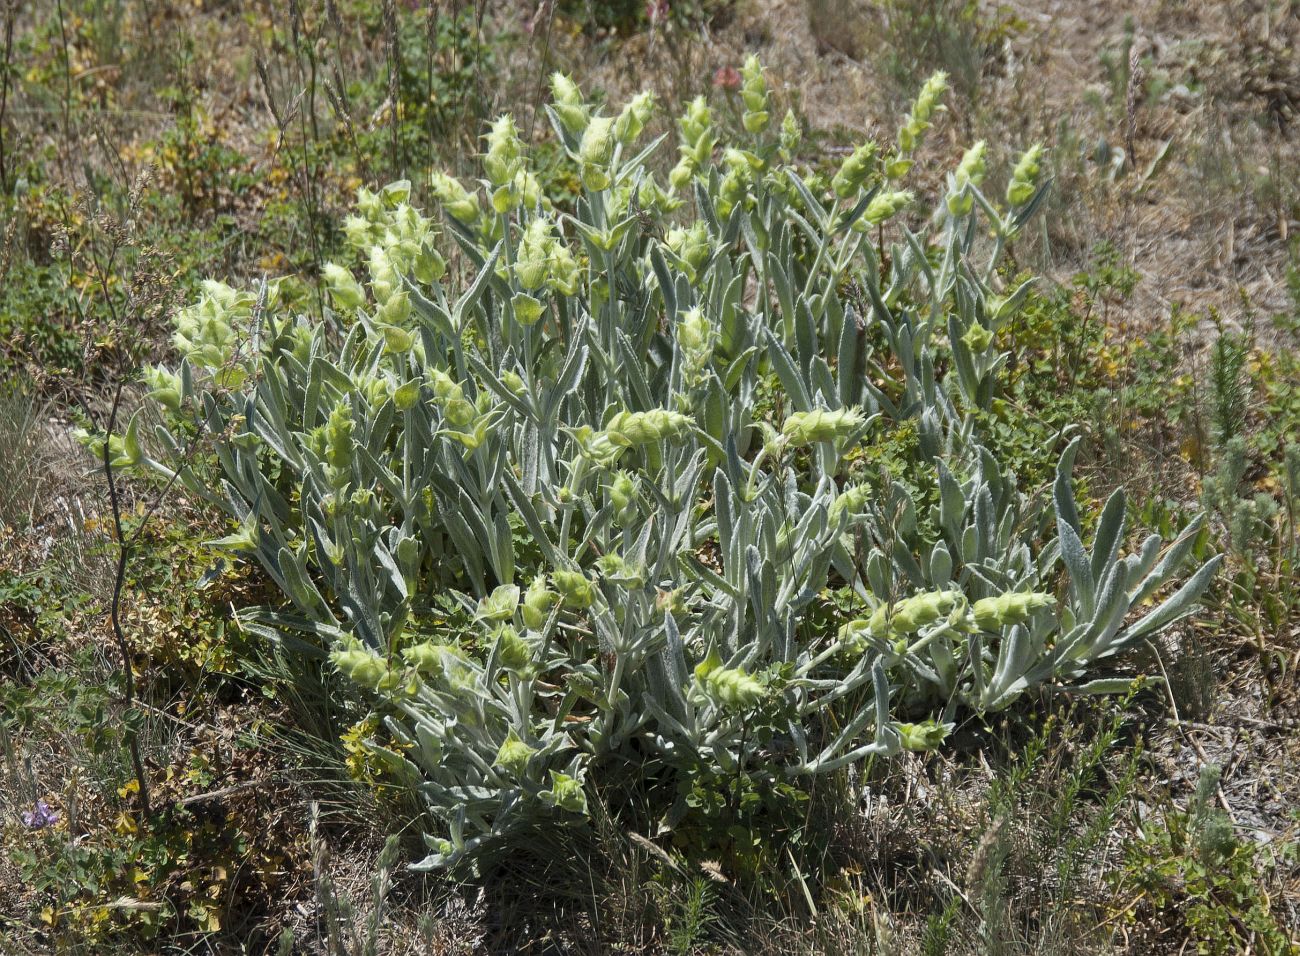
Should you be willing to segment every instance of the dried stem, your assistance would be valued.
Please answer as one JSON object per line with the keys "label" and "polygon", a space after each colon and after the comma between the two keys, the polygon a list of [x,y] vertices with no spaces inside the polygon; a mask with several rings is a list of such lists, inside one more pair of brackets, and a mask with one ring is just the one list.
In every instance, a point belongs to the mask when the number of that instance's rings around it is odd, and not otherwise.
{"label": "dried stem", "polygon": [[[135,710],[137,690],[132,654],[121,624],[121,599],[131,549],[137,537],[126,538],[123,527],[120,497],[112,464],[110,447],[124,390],[124,384],[119,380],[114,392],[102,453],[102,464],[107,483],[112,514],[117,556],[110,611],[110,619],[114,638],[121,657],[125,682],[124,703],[128,712]],[[125,737],[138,784],[137,807],[141,822],[147,820],[151,811],[150,790],[141,753],[138,732],[129,719],[125,724],[126,730]]]}

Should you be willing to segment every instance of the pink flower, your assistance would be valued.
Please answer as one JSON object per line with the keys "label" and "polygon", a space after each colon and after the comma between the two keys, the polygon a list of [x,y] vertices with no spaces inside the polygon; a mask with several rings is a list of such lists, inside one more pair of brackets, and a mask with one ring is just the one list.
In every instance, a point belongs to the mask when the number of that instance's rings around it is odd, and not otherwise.
{"label": "pink flower", "polygon": [[645,11],[646,18],[653,25],[667,18],[670,9],[669,4],[669,0],[647,0]]}
{"label": "pink flower", "polygon": [[713,81],[714,86],[727,90],[736,90],[741,84],[742,79],[739,72],[735,67],[729,66],[724,66],[719,68],[714,72]]}

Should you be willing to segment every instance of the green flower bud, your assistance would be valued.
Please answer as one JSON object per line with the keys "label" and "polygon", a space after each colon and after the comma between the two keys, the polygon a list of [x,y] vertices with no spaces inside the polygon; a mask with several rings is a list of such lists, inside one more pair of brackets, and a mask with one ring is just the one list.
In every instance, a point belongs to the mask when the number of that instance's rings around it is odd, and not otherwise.
{"label": "green flower bud", "polygon": [[512,618],[520,600],[520,590],[517,585],[499,585],[491,594],[480,600],[476,615],[477,619],[489,621],[505,621]]}
{"label": "green flower bud", "polygon": [[643,209],[663,213],[673,212],[682,205],[682,200],[678,199],[665,192],[657,183],[653,174],[642,180],[637,195],[637,202]]}
{"label": "green flower bud", "polygon": [[614,119],[606,117],[596,117],[591,120],[583,134],[580,144],[579,157],[584,164],[599,166],[607,165],[612,158],[616,141],[613,132]]}
{"label": "green flower bud", "polygon": [[836,195],[842,198],[849,198],[857,195],[875,168],[877,159],[878,147],[874,142],[867,142],[857,147],[844,161],[834,176],[831,185]]}
{"label": "green flower bud", "polygon": [[236,358],[237,338],[236,328],[243,328],[251,318],[256,297],[250,293],[238,291],[223,283],[207,280],[202,283],[202,295],[197,303],[178,311],[174,321],[175,329],[173,341],[180,353],[196,368],[221,369],[227,378],[222,384],[237,385],[243,378],[243,369],[224,368]]}
{"label": "green flower bud", "polygon": [[471,225],[477,222],[481,215],[477,193],[471,193],[455,178],[443,172],[433,172],[430,178],[431,191],[436,200],[441,204],[446,213],[466,224]]}
{"label": "green flower bud", "polygon": [[539,575],[533,580],[525,594],[521,611],[526,626],[532,630],[539,631],[544,627],[551,609],[560,599],[558,594],[546,588],[545,577]]}
{"label": "green flower bud", "polygon": [[608,167],[612,159],[616,141],[613,132],[613,119],[605,117],[594,117],[589,122],[583,134],[579,150],[584,187],[595,192],[609,187],[611,180]]}
{"label": "green flower bud", "polygon": [[362,216],[350,215],[344,219],[343,229],[346,242],[352,249],[363,250],[368,248],[382,237],[382,229]]}
{"label": "green flower bud", "polygon": [[576,294],[581,277],[580,269],[572,253],[567,246],[558,241],[552,246],[547,281],[548,288],[564,296],[572,296]]}
{"label": "green flower bud", "polygon": [[511,727],[505,740],[501,745],[494,760],[494,765],[505,770],[513,776],[517,778],[524,776],[529,761],[536,751],[521,740],[515,730]]}
{"label": "green flower bud", "polygon": [[626,147],[638,138],[652,115],[655,106],[654,97],[651,92],[645,91],[632,98],[624,107],[615,123],[614,132],[616,139]]}
{"label": "green flower bud", "polygon": [[402,535],[398,540],[394,550],[394,556],[401,565],[409,567],[418,560],[420,552],[419,542],[415,537],[408,535]]}
{"label": "green flower bud", "polygon": [[1022,154],[1014,168],[1006,193],[1007,202],[1013,206],[1023,205],[1031,199],[1037,188],[1036,184],[1040,171],[1041,162],[1044,150],[1041,144],[1035,144]]}
{"label": "green flower bud", "polygon": [[988,632],[994,632],[1000,630],[1002,623],[1003,602],[997,597],[978,600],[972,606],[972,616],[977,626],[982,630]]}
{"label": "green flower bud", "polygon": [[435,399],[441,403],[455,399],[463,399],[463,389],[445,372],[436,368],[430,370],[429,375],[432,385]]}
{"label": "green flower bud", "polygon": [[385,344],[385,352],[389,354],[406,354],[415,346],[416,338],[414,333],[396,326],[386,325],[381,328]]}
{"label": "green flower bud", "polygon": [[182,397],[182,384],[180,376],[162,367],[156,366],[149,366],[143,371],[145,382],[149,389],[148,396],[158,402],[173,413],[180,412]]}
{"label": "green flower bud", "polygon": [[898,150],[886,165],[886,176],[893,181],[906,175],[912,164],[910,157],[917,147],[924,133],[928,129],[934,112],[940,108],[939,100],[948,87],[946,73],[937,72],[928,79],[921,89],[909,115],[898,132],[897,140]]}
{"label": "green flower bud", "polygon": [[605,427],[605,433],[613,444],[625,447],[632,447],[682,437],[690,431],[692,420],[682,413],[663,409],[654,409],[646,412],[623,411],[616,414]]}
{"label": "green flower bud", "polygon": [[865,223],[870,226],[877,226],[892,218],[901,211],[913,201],[913,194],[909,191],[891,191],[877,194],[869,204],[863,217],[859,222]]}
{"label": "green flower bud", "polygon": [[617,515],[621,516],[626,515],[633,504],[637,493],[636,482],[630,473],[623,471],[619,471],[614,476],[609,488],[609,493],[611,502]]}
{"label": "green flower bud", "polygon": [[753,151],[729,147],[723,151],[722,161],[730,169],[742,173],[748,173],[761,172],[765,167],[765,161]]}
{"label": "green flower bud", "polygon": [[558,569],[552,573],[552,578],[564,606],[576,609],[583,609],[591,606],[595,597],[595,588],[593,583],[583,572]]}
{"label": "green flower bud", "polygon": [[717,203],[718,213],[723,219],[727,218],[736,207],[744,204],[749,192],[751,177],[747,169],[732,167],[722,179],[719,185],[719,193]]}
{"label": "green flower bud", "polygon": [[696,172],[696,165],[684,156],[673,168],[669,174],[669,184],[674,190],[684,188],[691,180]]}
{"label": "green flower bud", "polygon": [[708,164],[712,156],[713,149],[716,144],[715,137],[707,136],[699,139],[689,149],[689,159],[694,170],[699,170]]}
{"label": "green flower bud", "polygon": [[967,192],[950,192],[946,198],[946,205],[951,215],[960,217],[970,214],[974,206],[974,197]]}
{"label": "green flower bud", "polygon": [[532,325],[540,318],[544,310],[543,303],[533,296],[522,292],[512,296],[512,307],[516,321],[523,325]]}
{"label": "green flower bud", "polygon": [[948,615],[963,597],[959,591],[945,591],[920,594],[910,597],[906,603],[910,630],[915,630],[935,622]]}
{"label": "green flower bud", "polygon": [[370,286],[377,302],[383,303],[400,288],[401,284],[399,275],[388,252],[383,246],[375,245],[369,251],[367,264],[370,275]]}
{"label": "green flower bud", "polygon": [[519,139],[518,131],[511,114],[503,114],[492,125],[486,137],[488,147],[484,157],[484,168],[490,182],[496,186],[504,186],[512,183],[523,164],[522,144]]}
{"label": "green flower bud", "polygon": [[684,313],[676,325],[675,330],[682,361],[682,372],[684,379],[688,385],[696,384],[712,359],[714,344],[716,337],[715,329],[697,306]]}
{"label": "green flower bud", "polygon": [[837,632],[837,640],[842,644],[844,649],[851,653],[860,653],[868,647],[867,637],[872,634],[871,621],[867,619],[853,619],[840,626]]}
{"label": "green flower bud", "polygon": [[420,396],[420,384],[413,381],[405,383],[397,388],[393,394],[394,403],[399,411],[408,411],[416,405]]}
{"label": "green flower bud", "polygon": [[960,590],[945,591],[917,594],[891,606],[887,604],[879,606],[868,621],[868,629],[873,636],[880,638],[909,635],[951,614],[965,599]]}
{"label": "green flower bud", "polygon": [[913,106],[907,122],[899,134],[899,145],[906,153],[914,150],[921,136],[929,126],[934,112],[940,108],[939,101],[943,94],[948,89],[947,74],[941,71],[932,75],[923,86]]}
{"label": "green flower bud", "polygon": [[768,127],[770,119],[769,113],[765,111],[746,111],[742,117],[742,126],[748,132],[755,135],[760,133]]}
{"label": "green flower bud", "polygon": [[281,347],[294,356],[304,367],[309,364],[312,347],[314,343],[314,330],[304,322],[292,325],[284,334],[284,343]]}
{"label": "green flower bud", "polygon": [[598,569],[606,580],[629,588],[636,588],[644,585],[645,571],[643,565],[638,562],[631,561],[618,554],[610,553],[601,556],[596,563]]}
{"label": "green flower bud", "polygon": [[697,352],[710,347],[713,329],[709,322],[700,309],[696,306],[683,314],[676,327],[678,343],[683,350],[689,352]]}
{"label": "green flower bud", "polygon": [[521,238],[514,267],[521,286],[526,290],[534,290],[546,283],[553,269],[561,247],[554,235],[551,220],[537,217],[528,224]]}
{"label": "green flower bud", "polygon": [[357,191],[356,205],[359,213],[369,221],[377,221],[382,218],[384,210],[381,196],[362,185]]}
{"label": "green flower bud", "polygon": [[682,139],[689,143],[693,143],[708,135],[711,129],[711,114],[706,99],[702,96],[698,96],[688,104],[686,112],[678,121]]}
{"label": "green flower bud", "polygon": [[862,513],[872,493],[870,486],[864,484],[851,487],[842,492],[832,503],[829,509],[828,516],[830,521],[833,525],[842,514],[852,518]]}
{"label": "green flower bud", "polygon": [[587,802],[581,782],[563,773],[552,771],[550,773],[552,784],[550,791],[544,791],[539,795],[543,801],[560,809],[576,813],[587,814]]}
{"label": "green flower bud", "polygon": [[1001,595],[976,601],[972,607],[972,616],[977,626],[983,631],[995,632],[1006,626],[1024,623],[1030,619],[1036,610],[1055,606],[1055,598],[1050,594],[1034,592],[1009,592]]}
{"label": "green flower bud", "polygon": [[767,109],[767,83],[760,63],[756,54],[749,54],[741,69],[742,84],[741,95],[747,110],[755,111]]}
{"label": "green flower bud", "polygon": [[345,400],[341,400],[333,406],[325,426],[324,436],[325,440],[324,456],[326,463],[335,468],[342,469],[350,467],[352,459],[352,434],[354,426],[350,404]]}
{"label": "green flower bud", "polygon": [[907,750],[921,752],[930,751],[938,748],[955,725],[951,723],[944,723],[931,719],[918,723],[910,723],[894,722],[893,727],[900,735],[902,747]]}
{"label": "green flower bud", "polygon": [[724,668],[714,672],[710,680],[710,690],[726,707],[738,710],[751,708],[761,700],[765,694],[765,688],[761,682],[739,669],[728,669]]}
{"label": "green flower bud", "polygon": [[449,423],[458,428],[463,428],[471,424],[477,418],[477,411],[474,405],[464,398],[453,398],[443,404],[444,416]]}
{"label": "green flower bud", "polygon": [[782,428],[782,435],[794,445],[803,445],[849,437],[859,429],[865,420],[862,413],[858,408],[842,408],[832,410],[818,409],[808,412],[795,412],[788,416]]}
{"label": "green flower bud", "polygon": [[704,97],[699,96],[689,104],[686,112],[678,121],[681,137],[679,147],[680,161],[670,174],[670,182],[676,190],[686,186],[696,173],[708,160],[716,140],[712,133],[711,114]]}
{"label": "green flower bud", "polygon": [[986,144],[984,140],[979,140],[964,153],[954,176],[959,189],[969,183],[979,187],[983,182],[986,174]]}
{"label": "green flower bud", "polygon": [[339,310],[353,311],[363,306],[366,301],[365,290],[349,270],[340,265],[330,262],[323,267],[322,273],[334,307]]}
{"label": "green flower bud", "polygon": [[367,405],[374,407],[378,407],[388,400],[392,393],[393,389],[392,381],[386,376],[382,374],[374,374],[364,371],[357,371],[351,377],[356,394],[363,398]]}
{"label": "green flower bud", "polygon": [[563,127],[568,133],[576,135],[582,132],[588,123],[589,109],[585,102],[577,85],[566,75],[557,71],[551,75],[550,82],[553,100],[553,109]]}
{"label": "green flower bud", "polygon": [[359,647],[330,652],[330,658],[338,670],[356,684],[373,691],[394,689],[398,682],[398,675],[392,673],[385,659]]}
{"label": "green flower bud", "polygon": [[519,374],[511,370],[505,370],[500,374],[501,383],[516,396],[523,396],[526,392],[526,386],[524,381]]}
{"label": "green flower bud", "polygon": [[891,181],[899,180],[909,172],[913,164],[913,160],[895,151],[884,165],[884,170],[886,178]]}
{"label": "green flower bud", "polygon": [[955,216],[961,216],[969,214],[973,207],[974,199],[970,192],[970,187],[978,187],[986,175],[985,142],[981,140],[967,150],[953,176],[952,183],[946,202],[950,213]]}
{"label": "green flower bud", "polygon": [[913,112],[914,117],[924,122],[929,122],[935,109],[939,108],[939,100],[949,87],[947,72],[939,71],[930,76],[927,80],[918,96]]}
{"label": "green flower bud", "polygon": [[504,623],[496,632],[497,658],[504,668],[520,675],[529,669],[532,659],[532,650],[528,643],[521,637],[513,626]]}
{"label": "green flower bud", "polygon": [[664,242],[666,247],[676,258],[692,285],[697,282],[703,269],[708,263],[712,255],[712,247],[706,225],[703,221],[698,220],[687,229],[673,228],[666,234]]}
{"label": "green flower bud", "polygon": [[994,337],[993,333],[979,322],[973,322],[960,340],[974,353],[983,353],[991,344]]}
{"label": "green flower bud", "polygon": [[766,688],[762,682],[738,668],[725,668],[716,647],[695,669],[694,674],[697,682],[706,695],[731,710],[745,710],[753,707],[765,696]]}
{"label": "green flower bud", "polygon": [[403,648],[402,655],[407,664],[422,675],[440,674],[444,667],[444,654],[460,655],[459,649],[447,644],[428,642],[423,642]]}
{"label": "green flower bud", "polygon": [[782,159],[787,162],[791,162],[799,149],[802,141],[802,130],[793,110],[788,109],[783,119],[780,134],[780,151]]}
{"label": "green flower bud", "polygon": [[386,206],[395,207],[409,201],[411,190],[411,184],[409,180],[399,180],[385,185],[380,191],[380,197]]}
{"label": "green flower bud", "polygon": [[[611,468],[622,454],[627,445],[615,442],[607,432],[594,433],[587,425],[571,430],[581,455],[602,468]],[[563,487],[556,493],[562,496],[568,493],[568,489]]]}
{"label": "green flower bud", "polygon": [[518,205],[520,197],[518,190],[512,180],[512,183],[500,186],[493,191],[490,198],[493,209],[496,213],[503,214],[508,213]]}
{"label": "green flower bud", "polygon": [[769,121],[767,84],[760,64],[756,56],[752,54],[746,60],[741,70],[742,80],[741,96],[745,107],[742,123],[747,132],[757,135],[767,128]]}

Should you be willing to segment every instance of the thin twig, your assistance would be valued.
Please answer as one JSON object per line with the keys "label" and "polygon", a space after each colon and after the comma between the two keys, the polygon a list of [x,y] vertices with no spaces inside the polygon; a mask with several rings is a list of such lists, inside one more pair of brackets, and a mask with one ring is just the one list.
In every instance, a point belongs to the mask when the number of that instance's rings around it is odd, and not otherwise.
{"label": "thin twig", "polygon": [[[134,536],[129,540],[124,536],[119,492],[112,462],[110,447],[125,385],[119,380],[115,390],[102,451],[102,463],[108,486],[115,538],[118,550],[110,611],[110,619],[114,638],[122,659],[124,678],[124,702],[128,712],[134,710],[137,693],[136,680],[131,652],[121,625],[120,613],[121,597],[125,582],[125,576]],[[147,820],[151,812],[150,790],[141,754],[137,730],[127,722],[125,736],[138,786],[138,810],[141,821]]]}
{"label": "thin twig", "polygon": [[197,804],[222,799],[254,788],[259,785],[254,781],[246,781],[218,790],[189,796],[177,801],[176,807],[183,808]]}
{"label": "thin twig", "polygon": [[0,61],[0,193],[7,194],[9,190],[7,167],[7,155],[5,130],[8,100],[10,65],[12,61],[14,26],[17,14],[17,6],[15,0],[4,0],[4,50],[3,61]]}

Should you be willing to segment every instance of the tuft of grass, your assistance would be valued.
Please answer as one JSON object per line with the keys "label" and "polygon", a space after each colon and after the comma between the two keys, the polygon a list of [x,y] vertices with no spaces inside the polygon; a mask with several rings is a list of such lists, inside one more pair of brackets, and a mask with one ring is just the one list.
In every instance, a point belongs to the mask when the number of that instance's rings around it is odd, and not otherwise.
{"label": "tuft of grass", "polygon": [[43,490],[54,467],[53,455],[44,435],[44,404],[21,381],[16,380],[0,389],[0,447],[6,450],[0,457],[0,529],[7,528],[12,532],[22,532],[31,528],[38,518],[40,509],[47,503]]}

